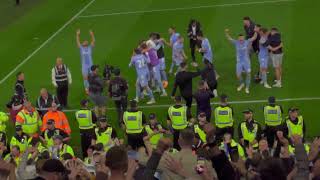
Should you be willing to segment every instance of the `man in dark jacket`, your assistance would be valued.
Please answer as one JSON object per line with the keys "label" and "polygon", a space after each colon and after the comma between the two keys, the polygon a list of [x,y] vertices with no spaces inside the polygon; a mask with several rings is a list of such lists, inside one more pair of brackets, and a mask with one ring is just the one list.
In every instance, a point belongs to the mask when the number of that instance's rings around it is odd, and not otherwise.
{"label": "man in dark jacket", "polygon": [[204,61],[205,67],[203,70],[201,76],[203,81],[204,80],[206,82],[210,90],[214,95],[216,97],[218,96],[217,89],[218,84],[217,79],[216,72],[214,66],[207,60]]}
{"label": "man in dark jacket", "polygon": [[36,105],[36,107],[38,111],[40,116],[42,117],[47,113],[49,108],[51,107],[53,102],[55,102],[59,108],[60,106],[59,101],[55,95],[52,95],[48,93],[47,89],[43,88],[40,91],[40,95],[37,100]]}
{"label": "man in dark jacket", "polygon": [[127,98],[128,84],[126,80],[120,76],[120,69],[116,68],[113,72],[115,76],[110,82],[109,87],[109,97],[111,97],[113,101],[114,99],[116,109],[117,109],[119,123],[121,124],[123,119],[123,112],[126,111],[127,107]]}
{"label": "man in dark jacket", "polygon": [[190,24],[189,22],[187,34],[190,40],[191,57],[192,57],[193,64],[196,63],[195,52],[196,47],[201,48],[201,40],[200,42],[197,38],[197,36],[201,31],[201,26],[199,22],[193,19],[191,19]]}
{"label": "man in dark jacket", "polygon": [[89,84],[89,95],[95,105],[95,112],[97,116],[97,117],[101,117],[105,115],[106,109],[106,96],[103,95],[104,82],[102,78],[99,76],[98,71],[99,70],[97,65],[93,65],[91,68],[91,72],[88,78]]}
{"label": "man in dark jacket", "polygon": [[18,72],[16,78],[17,76],[17,80],[15,84],[15,95],[17,95],[22,99],[25,101],[27,99],[27,95],[26,90],[24,84],[25,77],[23,72]]}

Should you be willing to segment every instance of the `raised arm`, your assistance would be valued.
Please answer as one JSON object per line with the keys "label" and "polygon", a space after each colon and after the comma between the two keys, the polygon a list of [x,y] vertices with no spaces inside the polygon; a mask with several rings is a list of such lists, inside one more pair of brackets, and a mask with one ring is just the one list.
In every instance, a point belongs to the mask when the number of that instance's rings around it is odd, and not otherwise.
{"label": "raised arm", "polygon": [[76,32],[76,37],[77,45],[80,49],[81,44],[80,41],[80,30],[79,28]]}
{"label": "raised arm", "polygon": [[230,36],[229,31],[229,29],[225,29],[225,34],[226,38],[230,41],[234,41],[234,39]]}
{"label": "raised arm", "polygon": [[256,31],[252,37],[248,39],[251,43],[252,42],[256,40],[258,35],[257,36],[257,32]]}
{"label": "raised arm", "polygon": [[94,48],[95,44],[95,38],[94,33],[91,29],[89,32],[91,37],[91,46],[93,46]]}

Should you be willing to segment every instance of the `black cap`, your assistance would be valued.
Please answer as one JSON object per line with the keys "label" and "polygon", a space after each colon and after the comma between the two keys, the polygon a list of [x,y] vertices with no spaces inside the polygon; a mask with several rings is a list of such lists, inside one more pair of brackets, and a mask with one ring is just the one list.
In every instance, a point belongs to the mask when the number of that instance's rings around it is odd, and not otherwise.
{"label": "black cap", "polygon": [[249,108],[245,110],[241,113],[245,113],[245,114],[249,113],[253,113],[253,110]]}
{"label": "black cap", "polygon": [[100,66],[96,65],[92,65],[90,69],[92,70],[90,71],[94,71]]}
{"label": "black cap", "polygon": [[99,122],[107,122],[107,118],[105,117],[99,117],[98,121],[99,119]]}
{"label": "black cap", "polygon": [[85,106],[89,101],[88,99],[84,99],[82,100],[81,100],[80,104],[81,106]]}
{"label": "black cap", "polygon": [[270,96],[268,99],[269,104],[275,104],[276,102],[276,98],[274,96]]}
{"label": "black cap", "polygon": [[294,112],[300,110],[296,107],[293,107],[289,108],[289,113]]}
{"label": "black cap", "polygon": [[43,164],[42,169],[43,171],[50,172],[58,172],[62,173],[66,171],[65,167],[64,166],[60,160],[54,159],[49,159]]}
{"label": "black cap", "polygon": [[175,101],[180,102],[182,101],[182,97],[180,96],[175,96]]}
{"label": "black cap", "polygon": [[204,118],[205,116],[206,118],[206,113],[204,112],[200,112],[198,115],[198,117]]}
{"label": "black cap", "polygon": [[55,123],[56,122],[52,119],[49,119],[47,122],[48,125],[51,125]]}
{"label": "black cap", "polygon": [[17,125],[15,128],[16,131],[22,131],[22,126],[21,125]]}
{"label": "black cap", "polygon": [[120,74],[120,69],[119,68],[115,68],[113,71],[113,73],[117,76],[121,75]]}
{"label": "black cap", "polygon": [[149,119],[152,120],[156,119],[156,114],[155,113],[151,113],[150,115],[149,113]]}

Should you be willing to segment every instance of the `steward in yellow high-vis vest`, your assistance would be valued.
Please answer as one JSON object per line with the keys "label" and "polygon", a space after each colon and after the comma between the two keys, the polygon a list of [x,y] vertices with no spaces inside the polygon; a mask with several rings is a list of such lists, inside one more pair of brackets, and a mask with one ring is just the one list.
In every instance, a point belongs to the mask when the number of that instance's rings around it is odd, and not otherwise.
{"label": "steward in yellow high-vis vest", "polygon": [[200,112],[197,118],[198,118],[198,124],[196,124],[193,126],[194,134],[195,132],[195,137],[200,140],[201,140],[202,144],[206,144],[207,140],[206,142],[206,134],[203,129],[204,125],[208,123],[207,121],[205,112]]}
{"label": "steward in yellow high-vis vest", "polygon": [[30,102],[25,102],[24,104],[24,108],[17,114],[16,119],[16,125],[21,125],[22,127],[23,132],[29,135],[30,136],[37,136],[41,126],[42,126],[42,122],[38,113],[32,106]]}
{"label": "steward in yellow high-vis vest", "polygon": [[125,125],[125,129],[129,147],[130,145],[133,150],[137,150],[140,147],[144,146],[143,136],[144,132],[145,117],[142,111],[140,111],[139,112],[137,103],[135,100],[131,100],[133,101],[130,101],[130,109],[124,112],[123,117],[123,121]]}
{"label": "steward in yellow high-vis vest", "polygon": [[222,139],[224,134],[227,133],[231,134],[233,137],[233,124],[234,126],[233,111],[231,107],[230,107],[227,101],[227,96],[223,94],[223,95],[220,96],[220,105],[215,108],[214,113],[214,120],[216,128],[216,135],[218,139]]}
{"label": "steward in yellow high-vis vest", "polygon": [[80,131],[81,141],[82,153],[83,157],[86,157],[87,155],[87,150],[88,148],[91,144],[92,138],[95,133],[95,129],[97,118],[94,112],[95,111],[91,111],[88,106],[89,101],[86,99],[85,99],[80,102],[81,108],[80,110],[75,113],[75,116],[79,126]]}
{"label": "steward in yellow high-vis vest", "polygon": [[245,121],[239,124],[238,130],[240,142],[242,146],[247,147],[250,145],[254,148],[258,148],[258,143],[261,138],[261,134],[262,132],[260,124],[256,122],[253,118],[253,111],[250,109],[246,109],[248,110],[243,111],[245,117]]}
{"label": "steward in yellow high-vis vest", "polygon": [[22,131],[22,127],[19,125],[17,126],[16,127],[16,134],[11,138],[10,145],[10,149],[11,151],[12,147],[17,146],[19,147],[19,151],[22,153],[27,149],[31,140],[31,138],[26,134]]}
{"label": "steward in yellow high-vis vest", "polygon": [[19,146],[16,145],[12,146],[11,151],[11,152],[4,157],[4,160],[7,162],[15,164],[16,167],[19,166],[21,160],[21,156],[22,154],[20,150]]}
{"label": "steward in yellow high-vis vest", "polygon": [[44,130],[41,135],[40,138],[45,147],[48,148],[52,147],[54,144],[53,137],[57,135],[59,135],[63,137],[63,142],[66,143],[70,140],[70,136],[65,132],[61,129],[55,127],[55,123],[54,120],[48,120],[47,123],[47,129]]}
{"label": "steward in yellow high-vis vest", "polygon": [[152,114],[149,114],[149,121],[150,123],[145,126],[145,130],[147,135],[145,137],[144,135],[144,140],[147,141],[149,141],[152,147],[152,148],[156,148],[157,145],[160,139],[164,137],[164,134],[169,134],[170,132],[163,128],[160,123],[158,123],[156,116],[154,113],[150,113]]}
{"label": "steward in yellow high-vis vest", "polygon": [[298,108],[294,108],[294,107],[289,109],[289,115],[290,116],[286,117],[286,131],[285,131],[288,138],[291,138],[292,135],[298,135],[304,138],[305,130],[306,129],[303,117],[298,113]]}
{"label": "steward in yellow high-vis vest", "polygon": [[48,148],[48,150],[53,158],[57,158],[61,160],[62,160],[62,156],[67,153],[73,156],[75,155],[73,150],[71,146],[68,145],[63,143],[63,137],[60,135],[55,135],[53,138],[54,142],[54,146]]}
{"label": "steward in yellow high-vis vest", "polygon": [[180,145],[179,147],[178,141],[179,135],[181,130],[185,129],[188,125],[187,107],[184,105],[182,105],[182,99],[180,96],[176,96],[175,99],[175,105],[169,107],[168,112],[168,125],[171,125],[173,132],[173,147],[178,150],[180,150]]}
{"label": "steward in yellow high-vis vest", "polygon": [[231,155],[231,151],[235,149],[238,153],[239,157],[243,160],[245,160],[245,152],[242,146],[233,139],[232,138],[230,134],[227,133],[224,135],[223,142],[220,143],[219,149],[224,151],[227,155],[230,161],[231,160],[230,153]]}
{"label": "steward in yellow high-vis vest", "polygon": [[117,139],[117,135],[115,129],[114,129],[110,126],[107,123],[107,119],[103,117],[100,117],[98,121],[98,127],[95,128],[95,133],[93,137],[92,138],[92,145],[95,145],[100,143],[103,145],[104,149],[105,153],[106,152],[112,147],[116,145],[119,145],[119,140]]}

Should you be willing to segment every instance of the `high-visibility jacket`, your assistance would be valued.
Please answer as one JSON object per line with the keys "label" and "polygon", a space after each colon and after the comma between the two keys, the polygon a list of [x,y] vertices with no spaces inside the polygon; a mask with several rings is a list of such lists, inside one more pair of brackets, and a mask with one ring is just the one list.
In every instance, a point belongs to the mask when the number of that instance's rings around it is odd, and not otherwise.
{"label": "high-visibility jacket", "polygon": [[131,112],[125,111],[127,112],[124,112],[123,118],[126,128],[126,133],[129,134],[136,134],[141,133],[144,127],[143,128],[142,121],[142,112],[140,111],[135,112]]}
{"label": "high-visibility jacket", "polygon": [[12,157],[10,153],[8,154],[4,157],[4,160],[7,162],[12,162],[12,159],[14,161],[17,167],[18,167],[21,161],[21,157],[20,156],[16,157]]}
{"label": "high-visibility jacket", "polygon": [[215,124],[218,128],[222,128],[231,127],[233,126],[233,121],[232,108],[231,108],[227,106],[224,107],[220,106],[216,108],[215,109],[214,113],[215,117]]}
{"label": "high-visibility jacket", "polygon": [[203,143],[206,143],[206,135],[204,131],[200,128],[198,124],[195,124],[194,126],[194,130],[195,134],[198,134],[200,138]]}
{"label": "high-visibility jacket", "polygon": [[281,107],[279,105],[273,106],[269,106],[269,105],[264,107],[264,112],[265,124],[268,126],[276,126],[281,125],[282,121],[282,114]]}
{"label": "high-visibility jacket", "polygon": [[41,128],[42,133],[46,128],[47,130],[47,122],[49,119],[53,119],[55,123],[55,127],[59,129],[61,129],[66,132],[66,133],[70,135],[71,133],[71,131],[68,120],[66,116],[63,112],[59,111],[49,111],[44,115],[43,120],[43,126]]}
{"label": "high-visibility jacket", "polygon": [[[234,140],[232,139],[230,144],[231,146],[231,148],[237,147],[238,153],[240,158],[241,157],[244,161],[245,157],[245,153],[243,147]],[[219,147],[220,150],[225,150],[223,151],[227,152],[227,144],[226,144],[223,142],[222,141]],[[228,157],[230,160],[230,155],[228,152]]]}
{"label": "high-visibility jacket", "polygon": [[95,128],[96,140],[96,144],[100,144],[99,143],[103,144],[105,152],[106,151],[108,151],[113,145],[114,147],[114,145],[111,138],[112,132],[113,131],[112,127],[108,127],[104,132],[99,132],[99,128],[97,128],[99,127]]}
{"label": "high-visibility jacket", "polygon": [[[252,131],[249,130],[246,125],[246,122],[242,122],[240,126],[241,126],[241,130],[242,134],[244,140],[246,140],[250,143],[252,143],[256,138],[256,137],[258,130],[258,124],[254,123],[254,127]],[[258,143],[257,143],[253,145],[253,147],[257,147],[258,145]]]}
{"label": "high-visibility jacket", "polygon": [[29,112],[25,109],[23,109],[17,114],[16,119],[16,126],[21,124],[23,132],[29,135],[30,136],[32,136],[38,133],[39,127],[41,127],[42,123],[42,122],[38,113],[36,110],[33,110],[32,113]]}
{"label": "high-visibility jacket", "polygon": [[6,132],[6,123],[8,122],[9,118],[9,117],[6,113],[2,112],[0,112],[0,131],[2,132]]}
{"label": "high-visibility jacket", "polygon": [[83,109],[78,111],[75,114],[77,120],[79,125],[79,129],[90,129],[94,128],[94,125],[92,121],[92,112],[91,110]]}
{"label": "high-visibility jacket", "polygon": [[[154,147],[156,147],[159,141],[163,136],[163,133],[159,133],[161,132],[154,134],[154,132],[151,128],[150,125],[146,125],[145,128],[146,131],[149,136],[151,136],[149,140],[150,144]],[[157,126],[158,130],[161,130],[162,128],[162,127],[159,123]]]}
{"label": "high-visibility jacket", "polygon": [[[291,145],[288,146],[289,150],[288,148],[290,154],[293,155],[295,155],[295,147]],[[307,154],[309,154],[310,150],[310,146],[308,144],[304,144],[304,147]]]}
{"label": "high-visibility jacket", "polygon": [[[16,137],[18,136],[16,135],[11,138],[10,145],[10,151],[12,147],[15,146],[19,146],[20,150],[21,153],[25,152],[28,147],[30,142],[31,142],[32,138],[28,137],[29,136],[25,134],[21,136],[23,137],[21,138]],[[18,138],[19,139],[21,140],[19,142]]]}
{"label": "high-visibility jacket", "polygon": [[66,144],[62,144],[62,147],[58,149],[54,146],[53,146],[49,148],[49,152],[50,152],[52,157],[57,156],[57,158],[62,159],[62,155],[66,154],[67,153],[68,153],[73,156],[74,156],[74,152],[71,146],[70,146]]}
{"label": "high-visibility jacket", "polygon": [[292,123],[292,121],[287,117],[286,123],[288,130],[288,135],[289,139],[292,135],[300,135],[302,137],[304,136],[303,131],[303,118],[302,116],[298,116],[298,123],[296,124]]}
{"label": "high-visibility jacket", "polygon": [[48,136],[48,134],[49,130],[47,128],[44,132],[44,139],[46,140],[47,144],[45,146],[48,148],[53,146],[54,145],[53,136],[57,135],[61,135],[60,132],[60,130],[56,128],[54,131],[54,135],[51,137]]}
{"label": "high-visibility jacket", "polygon": [[172,128],[177,130],[181,130],[186,128],[188,124],[187,117],[187,108],[186,106],[182,106],[178,108],[175,108],[174,106],[170,106],[168,110],[168,114],[170,118],[172,126]]}

